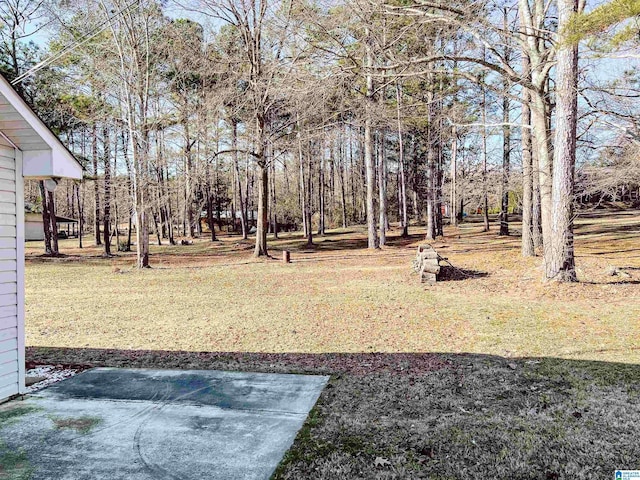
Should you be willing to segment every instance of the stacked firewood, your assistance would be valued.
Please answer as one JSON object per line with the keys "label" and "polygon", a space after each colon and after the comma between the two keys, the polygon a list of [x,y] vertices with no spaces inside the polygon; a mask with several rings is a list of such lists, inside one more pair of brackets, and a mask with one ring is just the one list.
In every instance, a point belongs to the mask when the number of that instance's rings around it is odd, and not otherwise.
{"label": "stacked firewood", "polygon": [[439,257],[437,253],[431,245],[426,244],[418,246],[418,250],[414,264],[414,268],[421,278],[421,283],[427,283],[431,285],[436,283],[438,275],[440,272]]}

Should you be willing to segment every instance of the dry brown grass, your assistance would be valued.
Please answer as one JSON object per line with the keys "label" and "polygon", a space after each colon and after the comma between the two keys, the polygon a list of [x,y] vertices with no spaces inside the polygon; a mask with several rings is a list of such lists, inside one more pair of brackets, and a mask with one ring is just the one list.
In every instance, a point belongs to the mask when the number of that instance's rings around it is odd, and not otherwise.
{"label": "dry brown grass", "polygon": [[[497,237],[496,232],[482,233],[479,223],[467,222],[457,229],[447,228],[445,237],[434,245],[457,269],[451,279],[430,287],[421,285],[410,269],[415,247],[423,240],[421,234],[403,240],[393,231],[389,245],[379,252],[366,251],[365,233],[360,229],[337,230],[317,240],[317,247],[307,250],[299,234],[288,234],[271,243],[274,260],[256,260],[251,257],[251,243],[227,236],[214,244],[203,239],[190,246],[152,246],[152,270],[134,271],[132,253],[102,259],[100,248],[75,249],[76,240],[63,240],[62,251],[69,256],[61,259],[40,258],[40,244],[27,245],[27,345],[38,346],[162,350],[267,352],[468,352],[510,356],[542,356],[640,363],[640,217],[638,211],[583,216],[577,223],[577,258],[581,283],[566,285],[541,282],[540,258],[522,259],[519,252],[519,237]],[[606,270],[611,265],[625,268],[631,279],[608,276]],[[293,263],[284,266],[279,260],[282,248],[291,250]]]}
{"label": "dry brown grass", "polygon": [[[577,224],[577,248],[580,283],[568,286],[541,282],[540,258],[521,259],[518,238],[481,233],[478,223],[468,222],[435,245],[457,268],[449,278],[432,287],[422,286],[409,268],[421,234],[404,241],[395,232],[388,247],[378,252],[368,252],[363,230],[334,231],[308,251],[298,234],[272,242],[274,257],[284,248],[292,250],[293,264],[251,258],[251,243],[227,236],[215,244],[202,240],[191,246],[153,247],[152,270],[134,272],[132,254],[103,260],[98,249],[73,250],[71,241],[64,242],[65,259],[40,259],[38,247],[30,248],[27,275],[27,329],[29,362],[160,368],[183,368],[331,374],[331,380],[273,479],[435,479],[508,478],[546,480],[573,478],[585,480],[610,477],[615,468],[637,469],[640,416],[640,217],[637,211],[582,217]],[[622,267],[632,278],[610,277],[606,267]],[[452,352],[444,355],[396,352]],[[320,352],[365,352],[357,354],[326,354]],[[459,355],[461,351],[494,355]]]}

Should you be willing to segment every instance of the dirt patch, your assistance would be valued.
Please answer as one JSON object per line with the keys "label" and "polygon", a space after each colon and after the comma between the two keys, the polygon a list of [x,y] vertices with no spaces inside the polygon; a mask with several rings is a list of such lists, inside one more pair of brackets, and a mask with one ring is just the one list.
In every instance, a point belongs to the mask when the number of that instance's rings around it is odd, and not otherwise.
{"label": "dirt patch", "polygon": [[82,417],[78,418],[52,418],[52,420],[56,429],[70,429],[82,434],[86,434],[90,432],[96,426],[101,423],[101,419],[94,417]]}

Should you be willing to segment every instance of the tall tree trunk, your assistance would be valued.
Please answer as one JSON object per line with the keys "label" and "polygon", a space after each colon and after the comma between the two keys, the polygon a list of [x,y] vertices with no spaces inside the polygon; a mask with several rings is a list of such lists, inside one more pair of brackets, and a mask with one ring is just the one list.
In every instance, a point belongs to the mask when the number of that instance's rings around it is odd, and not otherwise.
{"label": "tall tree trunk", "polygon": [[346,201],[345,174],[345,150],[344,143],[342,140],[342,132],[339,133],[338,140],[338,172],[340,183],[341,206],[342,218],[342,227],[346,228],[348,224]]}
{"label": "tall tree trunk", "polygon": [[308,145],[307,154],[307,165],[306,190],[307,197],[305,203],[305,215],[307,227],[307,246],[313,246],[313,236],[312,213],[312,205],[313,193],[312,188],[313,184],[312,180],[313,164],[313,153],[310,145]]}
{"label": "tall tree trunk", "polygon": [[366,30],[365,58],[366,80],[365,111],[364,138],[364,160],[366,172],[366,213],[368,236],[368,249],[375,249],[379,247],[378,241],[375,211],[375,168],[373,151],[372,126],[373,79],[372,72],[373,61],[370,34],[368,26]]}
{"label": "tall tree trunk", "polygon": [[161,235],[161,231],[158,218],[159,216],[155,209],[150,209],[154,225],[154,231],[156,235],[157,241],[157,243],[160,247],[162,244]]}
{"label": "tall tree trunk", "polygon": [[210,230],[211,240],[213,242],[217,241],[215,230],[215,225],[213,207],[212,195],[211,191],[210,168],[209,162],[207,161],[205,173],[206,174],[205,185],[206,204],[207,212],[207,219],[209,226]]}
{"label": "tall tree trunk", "polygon": [[[522,89],[522,112],[521,116],[522,134],[522,154],[523,176],[522,223],[522,242],[521,251],[523,257],[528,257],[535,256],[535,250],[533,236],[533,173],[532,138],[531,129],[530,94],[528,89]],[[530,66],[529,58],[527,54],[523,51],[523,71],[528,73]]]}
{"label": "tall tree trunk", "polygon": [[116,251],[120,251],[120,242],[119,219],[119,213],[118,204],[119,200],[118,195],[118,187],[117,174],[118,168],[117,164],[118,152],[118,139],[119,137],[116,129],[115,133],[114,144],[114,154],[113,171],[114,175],[113,196],[114,211],[115,217],[114,221],[115,225],[116,247]]}
{"label": "tall tree trunk", "polygon": [[379,144],[378,147],[378,154],[379,206],[379,245],[382,246],[386,244],[386,232],[388,220],[387,217],[387,173],[385,145],[385,134],[383,129],[380,129],[378,133]]}
{"label": "tall tree trunk", "polygon": [[543,243],[542,230],[541,203],[541,197],[539,180],[540,178],[539,171],[538,154],[537,150],[533,147],[536,143],[535,138],[535,133],[532,129],[532,180],[533,178],[532,204],[532,234],[534,247],[536,251],[542,248]]}
{"label": "tall tree trunk", "polygon": [[401,215],[402,237],[408,237],[408,223],[407,206],[406,183],[403,136],[401,114],[401,100],[402,102],[401,88],[399,82],[396,82],[396,111],[397,121],[398,143],[399,180],[400,199],[401,209]]}
{"label": "tall tree trunk", "polygon": [[111,255],[111,230],[110,226],[111,222],[111,214],[110,210],[111,206],[111,176],[110,153],[110,148],[109,131],[106,123],[103,127],[103,137],[104,183],[104,211],[103,215],[104,255],[109,256]]}
{"label": "tall tree trunk", "polygon": [[457,128],[454,124],[452,128],[451,151],[451,181],[450,204],[450,213],[449,211],[450,222],[452,226],[458,226],[457,205],[457,149],[458,145],[457,132]]}
{"label": "tall tree trunk", "polygon": [[538,181],[537,183],[540,194],[540,212],[542,236],[542,244],[550,244],[550,237],[552,220],[552,214],[551,210],[552,202],[552,166],[549,141],[547,115],[548,110],[542,92],[532,92],[532,99],[531,114],[535,145],[534,152],[534,158],[537,162]]}
{"label": "tall tree trunk", "polygon": [[[509,87],[509,80],[505,77],[503,83],[504,92],[502,105],[503,123],[503,160],[502,171],[501,194],[500,226],[499,235],[504,236],[509,236],[509,230],[508,212],[509,202],[509,183],[510,165],[511,143],[510,110]],[[504,56],[505,62],[509,63],[511,55],[510,40],[509,35],[505,35],[505,47]],[[508,15],[508,10],[505,6],[503,9],[503,28],[504,32],[509,32]]]}
{"label": "tall tree trunk", "polygon": [[[511,153],[511,128],[509,124],[510,120],[510,103],[509,98],[505,92],[503,99],[502,111],[503,115],[503,158],[502,171],[501,194],[500,228],[499,235],[504,236],[509,236],[509,222],[508,218],[509,196],[510,155]],[[508,81],[505,80],[504,87],[506,92],[508,88]]]}
{"label": "tall tree trunk", "polygon": [[326,200],[325,189],[326,185],[325,184],[324,147],[322,144],[319,153],[318,188],[318,192],[319,222],[318,235],[325,235],[325,217],[326,213],[325,210],[326,206],[325,204]]}
{"label": "tall tree trunk", "polygon": [[[577,281],[574,253],[573,217],[574,187],[576,148],[576,132],[578,111],[577,104],[578,70],[578,46],[562,42],[557,50],[556,79],[556,113],[553,170],[552,203],[552,229],[549,246],[545,245],[545,278],[566,282]],[[558,30],[563,31],[578,10],[578,0],[558,0]]]}
{"label": "tall tree trunk", "polygon": [[[195,230],[194,199],[194,186],[193,157],[191,135],[190,137],[189,121],[186,115],[183,121],[183,127],[185,134],[185,143],[184,150],[186,171],[185,174],[185,212],[186,222],[188,225],[188,236],[192,239],[195,235]],[[199,219],[199,211],[198,213],[198,221]]]}
{"label": "tall tree trunk", "polygon": [[98,142],[97,125],[94,121],[93,126],[92,151],[94,182],[94,226],[95,242],[97,246],[103,245],[100,233],[100,202],[98,178]]}
{"label": "tall tree trunk", "polygon": [[[351,197],[352,213],[351,217],[353,221],[357,221],[357,216],[358,206],[357,204],[356,185],[357,157],[354,161],[354,142],[352,136],[352,130],[349,130],[349,138],[348,142],[349,148],[349,161],[350,183]],[[360,195],[359,198],[363,198]]]}
{"label": "tall tree trunk", "polygon": [[125,251],[131,251],[132,239],[133,218],[135,214],[135,210],[136,196],[134,188],[135,183],[134,173],[129,156],[129,147],[131,139],[129,134],[125,140],[124,132],[122,137],[123,145],[123,157],[124,157],[127,170],[128,182],[128,189],[130,197],[130,203],[128,206],[128,219],[127,242],[125,249]]}
{"label": "tall tree trunk", "polygon": [[[243,188],[239,165],[239,161],[237,147],[237,128],[238,122],[233,120],[232,121],[232,146],[233,154],[232,152],[233,164],[237,186],[239,204],[242,238],[246,240],[248,237],[248,231],[247,212],[245,198],[243,195]],[[235,226],[235,217],[233,220]]]}
{"label": "tall tree trunk", "polygon": [[310,224],[307,217],[308,204],[307,197],[307,189],[305,183],[304,165],[301,130],[301,125],[298,121],[298,131],[297,135],[298,143],[299,175],[300,192],[301,202],[301,208],[303,227],[303,232],[305,239],[309,234]]}
{"label": "tall tree trunk", "polygon": [[258,185],[258,200],[257,213],[256,240],[254,252],[254,257],[264,256],[268,256],[267,243],[268,213],[268,194],[269,190],[268,173],[269,166],[265,150],[265,131],[266,125],[264,115],[260,114],[256,116],[256,153],[259,178]]}
{"label": "tall tree trunk", "polygon": [[428,105],[427,148],[427,225],[426,239],[431,241],[435,240],[437,233],[436,218],[437,174],[436,170],[437,152],[437,144],[435,128],[436,122],[436,118],[434,92],[428,91],[427,96],[429,107]]}
{"label": "tall tree trunk", "polygon": [[[276,174],[275,162],[271,161],[271,175],[270,180],[271,188],[270,199],[272,218],[272,231],[274,239],[278,239],[278,221],[276,207],[277,209],[276,183]],[[272,146],[270,146],[270,158],[273,158],[273,153]]]}
{"label": "tall tree trunk", "polygon": [[488,152],[487,148],[486,107],[486,90],[485,86],[482,86],[482,143],[482,193],[483,195],[482,200],[483,204],[482,208],[483,218],[483,232],[489,232],[490,228],[488,209],[488,194],[487,161]]}
{"label": "tall tree trunk", "polygon": [[[436,164],[436,188],[435,193],[436,197],[434,202],[435,208],[435,214],[436,236],[444,236],[443,228],[442,197],[444,174],[444,167],[443,169],[444,162],[442,137],[443,129],[442,118],[438,123],[438,130],[436,156],[437,161]],[[442,112],[442,103],[439,101],[439,111]]]}
{"label": "tall tree trunk", "polygon": [[143,138],[138,141],[133,121],[133,109],[130,105],[128,118],[129,122],[129,140],[131,143],[133,174],[133,179],[132,192],[134,196],[134,211],[136,219],[136,260],[137,268],[149,268],[149,227],[147,194],[148,188],[147,182],[148,174],[148,153],[147,149],[148,141],[148,133],[144,126],[142,132]]}

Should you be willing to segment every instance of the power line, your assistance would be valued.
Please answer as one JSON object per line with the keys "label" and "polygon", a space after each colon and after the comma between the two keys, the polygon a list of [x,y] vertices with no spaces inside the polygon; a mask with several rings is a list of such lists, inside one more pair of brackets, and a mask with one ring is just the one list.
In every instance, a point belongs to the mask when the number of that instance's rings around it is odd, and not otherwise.
{"label": "power line", "polygon": [[14,79],[10,84],[15,85],[34,74],[38,71],[84,44],[97,36],[109,27],[112,20],[123,14],[134,6],[139,7],[141,0],[135,0],[114,14],[83,37],[79,39],[59,52],[48,57]]}

